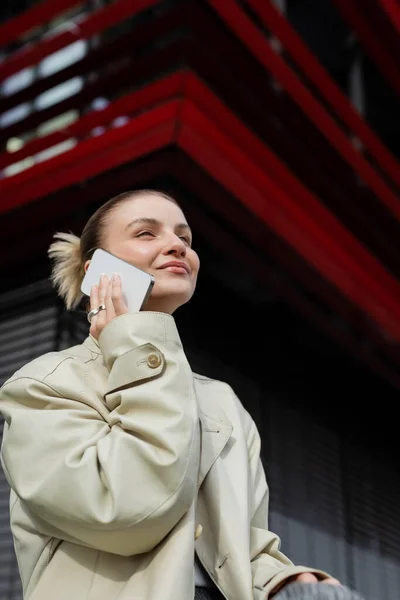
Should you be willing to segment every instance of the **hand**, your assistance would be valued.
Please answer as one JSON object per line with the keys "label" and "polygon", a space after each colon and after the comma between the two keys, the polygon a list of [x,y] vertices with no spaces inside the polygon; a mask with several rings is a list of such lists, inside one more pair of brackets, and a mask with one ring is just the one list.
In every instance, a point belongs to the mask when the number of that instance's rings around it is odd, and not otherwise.
{"label": "hand", "polygon": [[90,310],[97,308],[100,304],[104,304],[106,308],[100,311],[97,315],[93,316],[91,320],[90,333],[97,341],[101,332],[107,324],[117,316],[129,312],[122,295],[122,286],[120,276],[116,274],[110,281],[106,275],[102,275],[100,279],[99,285],[93,285],[91,289],[90,300]]}
{"label": "hand", "polygon": [[337,586],[341,585],[337,579],[331,578],[327,578],[323,580],[319,580],[314,574],[310,573],[304,573],[297,575],[294,579],[290,581],[291,583],[295,582],[304,583],[320,583]]}
{"label": "hand", "polygon": [[331,578],[327,578],[323,580],[319,580],[314,574],[308,572],[293,576],[282,583],[270,593],[269,597],[271,598],[279,591],[285,586],[295,582],[304,583],[320,583],[337,586],[340,586],[341,584],[337,579]]}

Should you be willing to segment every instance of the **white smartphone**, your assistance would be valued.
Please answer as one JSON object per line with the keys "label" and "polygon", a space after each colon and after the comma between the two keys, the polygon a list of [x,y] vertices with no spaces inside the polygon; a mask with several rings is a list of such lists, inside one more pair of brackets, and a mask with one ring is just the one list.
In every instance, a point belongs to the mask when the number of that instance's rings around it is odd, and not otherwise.
{"label": "white smartphone", "polygon": [[115,272],[120,274],[122,285],[122,293],[126,304],[130,312],[139,312],[149,297],[154,284],[154,280],[153,276],[106,251],[102,249],[97,249],[94,253],[81,285],[81,291],[89,297],[92,285],[99,284],[100,278],[103,273],[110,279]]}

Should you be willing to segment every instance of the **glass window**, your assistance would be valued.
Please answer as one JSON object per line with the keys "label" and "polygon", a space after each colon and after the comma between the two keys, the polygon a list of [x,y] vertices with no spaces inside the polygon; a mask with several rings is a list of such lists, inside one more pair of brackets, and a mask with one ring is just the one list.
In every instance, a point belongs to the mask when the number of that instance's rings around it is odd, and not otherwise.
{"label": "glass window", "polygon": [[50,158],[63,153],[75,146],[77,142],[75,138],[71,138],[55,145],[40,152],[35,155],[36,162],[41,162],[46,160]]}
{"label": "glass window", "polygon": [[112,121],[111,125],[114,127],[121,127],[125,125],[130,121],[130,117],[129,117],[125,115],[122,115],[117,117]]}
{"label": "glass window", "polygon": [[93,100],[91,105],[93,110],[102,110],[108,106],[109,104],[109,100],[103,97],[98,97]]}
{"label": "glass window", "polygon": [[106,131],[106,127],[102,126],[97,126],[91,130],[91,135],[95,137],[102,135]]}
{"label": "glass window", "polygon": [[6,147],[7,152],[11,153],[15,152],[19,150],[24,146],[24,142],[22,138],[12,137],[7,140]]}
{"label": "glass window", "polygon": [[77,5],[79,6],[74,6],[60,14],[48,23],[48,28],[47,35],[54,35],[54,33],[58,33],[65,30],[72,30],[83,20],[87,18],[90,13],[84,7]]}
{"label": "glass window", "polygon": [[15,123],[25,118],[30,112],[31,108],[29,103],[24,103],[12,108],[0,115],[0,127],[6,127]]}
{"label": "glass window", "polygon": [[11,95],[25,88],[30,85],[33,81],[34,77],[34,68],[26,68],[12,75],[4,80],[1,85],[1,94],[5,96]]}
{"label": "glass window", "polygon": [[53,132],[61,129],[70,125],[78,119],[79,114],[77,110],[70,110],[47,121],[43,123],[37,128],[37,132],[38,136],[43,136],[49,134]]}
{"label": "glass window", "polygon": [[27,158],[12,164],[7,167],[3,170],[3,173],[4,177],[8,177],[14,175],[15,175],[25,170],[30,167],[34,164],[34,158],[32,157],[27,157]]}
{"label": "glass window", "polygon": [[79,92],[83,86],[83,77],[75,77],[54,87],[38,96],[35,101],[35,106],[38,110],[47,108]]}
{"label": "glass window", "polygon": [[76,62],[85,56],[87,43],[81,39],[73,43],[50,55],[43,59],[39,65],[38,72],[41,77],[45,77],[57,72],[66,67]]}

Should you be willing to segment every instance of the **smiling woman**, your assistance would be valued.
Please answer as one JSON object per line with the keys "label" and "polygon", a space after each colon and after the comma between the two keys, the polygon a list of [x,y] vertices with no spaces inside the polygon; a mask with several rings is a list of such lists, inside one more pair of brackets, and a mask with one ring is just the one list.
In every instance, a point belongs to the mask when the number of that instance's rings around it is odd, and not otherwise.
{"label": "smiling woman", "polygon": [[[158,311],[171,314],[180,306],[188,301],[194,293],[199,267],[199,259],[192,247],[192,235],[181,208],[168,197],[151,191],[146,191],[124,199],[123,203],[114,205],[107,224],[103,229],[100,240],[102,247],[117,256],[153,275],[155,279],[155,284],[150,298],[143,310]],[[85,270],[89,264],[88,259],[85,263]]]}
{"label": "smiling woman", "polygon": [[52,600],[57,586],[57,600],[107,600],[189,600],[194,597],[209,600],[265,600],[293,582],[339,584],[322,571],[294,565],[279,549],[281,540],[268,529],[268,490],[260,457],[260,438],[255,424],[229,386],[197,375],[190,370],[172,313],[194,295],[200,261],[192,246],[192,233],[182,211],[174,199],[157,191],[145,190],[123,193],[103,205],[89,220],[80,236],[58,233],[48,253],[54,261],[52,280],[69,310],[82,300],[81,283],[95,250],[101,248],[151,274],[156,282],[144,310],[131,314],[123,301],[121,279],[102,277],[90,295],[91,323],[89,335],[81,345],[39,357],[18,371],[1,388],[0,405],[6,422],[2,450],[3,465],[13,491],[11,524],[26,600]]}
{"label": "smiling woman", "polygon": [[[72,234],[60,233],[54,234],[57,241],[49,248],[49,255],[55,262],[52,274],[52,282],[65,302],[67,309],[76,308],[83,296],[80,288],[83,277],[95,250],[101,248],[153,275],[155,279],[155,284],[150,298],[143,310],[164,312],[171,314],[180,306],[188,301],[194,293],[199,269],[199,259],[192,247],[192,233],[183,213],[175,199],[164,193],[152,190],[141,190],[121,193],[102,205],[89,219],[83,231],[80,239]],[[180,278],[167,275],[172,273],[184,276]]]}

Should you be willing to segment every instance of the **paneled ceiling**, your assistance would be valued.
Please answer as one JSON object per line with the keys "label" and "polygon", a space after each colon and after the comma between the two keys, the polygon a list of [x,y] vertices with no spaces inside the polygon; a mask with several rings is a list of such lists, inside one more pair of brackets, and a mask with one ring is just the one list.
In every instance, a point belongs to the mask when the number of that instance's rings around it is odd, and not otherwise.
{"label": "paneled ceiling", "polygon": [[[78,233],[94,208],[114,194],[133,187],[159,186],[177,195],[201,242],[209,269],[217,279],[237,266],[231,287],[250,302],[283,302],[396,387],[400,387],[400,281],[400,260],[396,242],[400,239],[398,80],[400,62],[397,23],[386,2],[378,0],[280,0],[196,0],[160,2],[152,0],[83,3],[65,0],[57,4],[44,0],[13,16],[7,7],[9,19],[0,26],[4,60],[0,63],[1,95],[0,213],[3,290],[28,280],[46,263],[46,250],[55,229],[68,227]],[[44,61],[79,47],[85,48],[80,58],[59,68],[43,69]],[[18,86],[15,78],[27,75],[29,82]]]}

